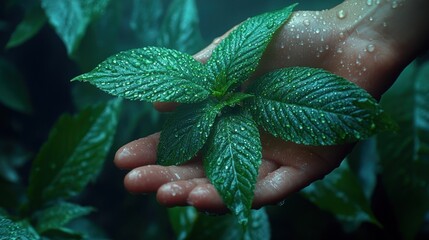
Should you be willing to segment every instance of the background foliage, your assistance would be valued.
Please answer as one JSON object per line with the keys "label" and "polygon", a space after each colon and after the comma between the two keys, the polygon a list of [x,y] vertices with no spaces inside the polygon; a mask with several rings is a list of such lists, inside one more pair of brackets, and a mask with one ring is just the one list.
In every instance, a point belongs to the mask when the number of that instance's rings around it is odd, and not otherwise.
{"label": "background foliage", "polygon": [[[20,236],[38,240],[40,236],[51,239],[192,239],[235,239],[242,234],[248,239],[328,239],[336,238],[371,239],[427,239],[429,235],[429,63],[425,57],[420,58],[407,68],[381,102],[400,125],[399,133],[387,133],[360,143],[344,163],[328,176],[275,206],[252,212],[251,226],[246,233],[242,233],[231,216],[209,216],[198,213],[193,208],[179,208],[167,209],[159,206],[153,196],[133,196],[124,191],[122,184],[123,172],[115,168],[111,160],[116,149],[128,141],[151,133],[160,128],[163,116],[144,103],[114,100],[88,84],[69,83],[73,77],[92,68],[107,57],[122,50],[152,45],[165,46],[193,54],[210,41],[247,17],[289,5],[290,1],[254,1],[132,0],[39,0],[4,0],[0,4],[0,158],[0,240]],[[341,1],[308,1],[299,1],[298,9],[326,9]]]}

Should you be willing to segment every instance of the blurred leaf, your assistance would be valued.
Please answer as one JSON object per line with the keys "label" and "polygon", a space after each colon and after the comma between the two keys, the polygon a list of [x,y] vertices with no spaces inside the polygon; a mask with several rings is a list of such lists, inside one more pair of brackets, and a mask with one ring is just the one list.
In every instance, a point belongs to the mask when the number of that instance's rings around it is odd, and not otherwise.
{"label": "blurred leaf", "polygon": [[35,35],[36,35],[46,22],[46,17],[40,5],[37,5],[27,11],[23,19],[16,28],[12,34],[7,44],[6,43],[6,48],[10,48],[15,47],[21,44],[30,39]]}
{"label": "blurred leaf", "polygon": [[90,207],[85,207],[71,203],[65,202],[59,202],[54,205],[37,213],[37,219],[38,223],[36,228],[39,233],[42,233],[48,230],[59,229],[63,227],[71,221],[77,218],[81,217],[90,213],[94,209]]}
{"label": "blurred leaf", "polygon": [[0,177],[10,182],[15,183],[19,183],[20,177],[16,169],[17,168],[22,166],[30,158],[30,154],[23,149],[19,143],[13,140],[9,139],[0,139]]}
{"label": "blurred leaf", "polygon": [[64,43],[67,49],[68,54],[72,55],[78,47],[81,39],[85,33],[86,29],[91,22],[105,10],[110,1],[111,0],[76,0],[72,1],[66,0],[41,0],[42,6],[50,23],[55,29],[57,33]]}
{"label": "blurred leaf", "polygon": [[352,153],[348,157],[348,162],[353,173],[355,173],[359,181],[363,191],[367,199],[370,199],[375,188],[377,181],[378,168],[379,164],[379,160],[377,150],[376,138],[374,137],[369,138],[369,139],[359,142],[353,149]]}
{"label": "blurred leaf", "polygon": [[139,46],[155,45],[160,33],[160,23],[161,17],[163,13],[163,6],[162,1],[156,0],[132,0],[131,15],[127,16],[124,16],[124,18],[129,17],[129,26],[139,41]]}
{"label": "blurred leaf", "polygon": [[76,116],[65,115],[60,118],[51,131],[48,141],[42,147],[33,164],[30,176],[30,183],[28,191],[28,197],[30,201],[30,209],[39,206],[47,201],[62,198],[67,198],[76,195],[85,187],[88,182],[96,177],[110,148],[117,125],[119,112],[120,102],[118,98],[110,101],[106,104],[96,107],[84,110]]}
{"label": "blurred leaf", "polygon": [[24,113],[32,113],[32,107],[29,99],[30,99],[27,87],[21,75],[14,65],[2,58],[0,58],[0,102],[6,106],[14,110]]}
{"label": "blurred leaf", "polygon": [[0,215],[0,240],[9,240],[14,239],[31,240],[40,239],[40,237],[34,234],[28,229],[25,228],[19,224],[13,222],[9,219],[5,217]]}
{"label": "blurred leaf", "polygon": [[168,209],[169,216],[172,227],[177,237],[177,240],[183,240],[187,238],[191,232],[195,223],[196,222],[198,217],[198,213],[196,209],[188,206],[189,207],[177,207]]}
{"label": "blurred leaf", "polygon": [[199,27],[199,22],[198,13],[195,0],[174,0],[170,5],[162,25],[160,38],[159,39],[159,45],[165,47],[174,49],[191,54],[195,53],[202,48],[203,42]]}
{"label": "blurred leaf", "polygon": [[347,162],[343,161],[340,166],[329,174],[322,180],[317,181],[302,190],[301,193],[320,208],[333,214],[340,220],[347,224],[351,224],[356,226],[365,221],[380,225],[379,223],[372,213],[368,199],[366,199],[361,186],[356,177],[351,171]]}
{"label": "blurred leaf", "polygon": [[397,134],[390,133],[379,135],[378,140],[378,150],[380,154],[381,164],[383,171],[382,176],[383,182],[391,204],[393,208],[400,231],[405,239],[413,239],[420,228],[422,224],[425,214],[429,209],[429,103],[429,61],[419,67],[414,63],[407,67],[397,80],[390,90],[384,95],[381,102],[384,107],[393,117],[398,122],[400,129]]}
{"label": "blurred leaf", "polygon": [[85,235],[81,233],[68,228],[60,228],[56,229],[52,229],[47,231],[42,235],[45,237],[47,237],[47,239],[60,240],[78,240],[85,239],[84,236]]}
{"label": "blurred leaf", "polygon": [[230,240],[243,239],[247,240],[260,239],[270,239],[270,227],[268,217],[264,209],[257,210],[252,210],[249,219],[247,230],[244,233],[242,226],[238,224],[236,218],[231,215],[217,216],[209,216],[201,214],[199,215],[198,220],[195,224],[191,233],[187,239],[194,240],[216,239],[223,240]]}

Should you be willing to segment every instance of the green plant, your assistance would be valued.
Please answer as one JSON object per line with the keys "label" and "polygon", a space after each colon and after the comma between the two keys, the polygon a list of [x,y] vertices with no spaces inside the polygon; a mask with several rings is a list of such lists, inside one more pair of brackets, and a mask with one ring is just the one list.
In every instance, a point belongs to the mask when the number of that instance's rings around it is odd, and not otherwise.
{"label": "green plant", "polygon": [[38,239],[42,236],[57,239],[63,237],[78,239],[84,238],[85,234],[69,227],[69,223],[91,213],[94,209],[90,207],[84,207],[67,200],[78,195],[90,181],[95,179],[99,172],[112,143],[117,124],[120,105],[121,101],[117,99],[95,107],[87,108],[75,116],[65,114],[60,118],[52,129],[49,138],[39,151],[32,165],[26,197],[27,201],[14,203],[15,207],[7,209],[0,208],[0,238],[15,239]]}
{"label": "green plant", "polygon": [[295,4],[282,10],[261,15],[245,21],[216,47],[206,66],[200,63],[189,55],[170,49],[155,47],[149,47],[122,52],[107,59],[90,72],[77,77],[72,80],[88,81],[108,93],[129,99],[153,102],[174,102],[183,103],[167,121],[161,134],[158,149],[158,163],[162,165],[183,164],[202,150],[204,167],[208,178],[218,191],[229,209],[237,216],[240,223],[246,225],[249,215],[259,166],[261,162],[261,145],[259,137],[258,126],[277,137],[300,144],[313,145],[332,145],[357,141],[392,127],[389,120],[377,103],[368,93],[347,80],[321,69],[302,67],[285,68],[266,74],[255,80],[244,90],[239,88],[254,72],[267,45],[276,31],[289,17]]}
{"label": "green plant", "polygon": [[[140,48],[144,46],[163,46],[191,54],[205,46],[203,40],[210,40],[230,26],[249,16],[279,8],[283,5],[282,1],[237,0],[198,1],[190,0],[112,0],[104,7],[105,0],[56,0],[0,1],[0,116],[0,238],[55,239],[98,239],[173,239],[176,232],[177,239],[236,239],[243,235],[245,239],[318,239],[398,239],[428,239],[429,167],[428,161],[429,111],[429,58],[424,56],[411,64],[396,81],[394,85],[381,99],[381,105],[400,127],[397,133],[386,132],[358,143],[351,155],[333,172],[296,194],[291,195],[277,206],[268,206],[250,214],[247,230],[243,229],[232,215],[214,216],[198,212],[192,207],[165,209],[157,204],[154,195],[133,195],[125,192],[121,183],[123,173],[110,163],[115,149],[131,140],[160,130],[164,115],[156,112],[148,102],[122,100],[120,120],[113,145],[99,177],[87,187],[69,197],[61,197],[29,205],[27,193],[30,160],[35,158],[52,127],[63,137],[54,144],[65,144],[70,138],[65,135],[78,132],[82,124],[72,124],[60,129],[51,126],[64,112],[79,112],[73,109],[85,109],[89,118],[97,117],[93,110],[105,105],[110,96],[89,84],[69,84],[69,77],[90,70],[108,56],[125,49]],[[300,1],[299,10],[329,8],[342,1],[338,0],[319,1]],[[79,169],[92,170],[91,176],[95,177],[101,166],[90,168],[78,164],[72,175],[77,176]],[[55,210],[64,206],[69,209],[70,204],[78,210],[71,216]],[[57,229],[43,230],[49,222],[55,222]],[[43,170],[49,170],[49,161],[38,164]],[[112,131],[103,127],[95,137]],[[198,23],[198,11],[203,18],[200,27]],[[63,7],[60,14],[52,9]],[[200,28],[205,39],[200,39]],[[48,216],[58,216],[50,221]],[[90,215],[79,215],[87,212],[91,211]],[[33,205],[32,210],[25,206]]]}

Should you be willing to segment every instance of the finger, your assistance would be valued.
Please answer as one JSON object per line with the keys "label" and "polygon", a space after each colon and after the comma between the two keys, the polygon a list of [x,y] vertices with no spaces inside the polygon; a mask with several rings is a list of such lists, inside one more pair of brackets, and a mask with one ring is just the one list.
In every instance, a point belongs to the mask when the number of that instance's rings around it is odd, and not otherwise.
{"label": "finger", "polygon": [[290,163],[299,162],[299,164],[295,164],[295,166],[283,166],[272,172],[266,175],[267,176],[256,183],[255,190],[255,196],[253,206],[257,208],[264,205],[277,203],[283,200],[288,196],[298,191],[307,186],[316,180],[320,179],[337,167],[341,161],[341,159],[334,161],[324,161],[324,159],[317,155],[310,153],[305,156],[297,156],[293,159],[289,160]]}
{"label": "finger", "polygon": [[178,166],[168,166],[150,165],[134,169],[127,174],[124,179],[124,184],[126,189],[131,192],[136,193],[143,193],[156,192],[158,188],[167,183],[176,181],[181,180],[186,180],[196,178],[200,178],[204,177],[204,172],[199,162],[193,162],[184,165]]}
{"label": "finger", "polygon": [[200,185],[209,183],[207,178],[194,178],[194,179],[174,181],[174,182],[167,183],[163,185],[158,189],[157,194],[157,200],[162,204],[170,207],[175,206],[185,206],[189,204],[187,200],[190,193],[194,188]]}
{"label": "finger", "polygon": [[[218,193],[210,183],[207,178],[195,178],[193,179],[177,181],[164,184],[157,190],[157,198],[160,203],[169,206],[180,206],[191,205],[197,208],[201,211],[209,211],[218,213],[227,211],[225,206]],[[270,162],[264,161],[261,165],[258,178],[262,179],[270,172],[271,172],[278,168],[277,164]]]}
{"label": "finger", "polygon": [[222,199],[217,191],[213,185],[209,183],[204,184],[200,184],[194,188],[192,190],[189,194],[187,199],[187,203],[192,206],[196,207],[200,211],[215,213],[224,213],[228,211],[224,204]]}
{"label": "finger", "polygon": [[146,165],[155,164],[157,157],[157,147],[159,140],[159,133],[156,133],[149,136],[131,142],[125,145],[119,149],[116,153],[114,158],[114,162],[118,168],[125,169],[130,169]]}
{"label": "finger", "polygon": [[155,109],[161,112],[168,112],[173,111],[180,105],[179,103],[169,102],[155,102],[153,105]]}

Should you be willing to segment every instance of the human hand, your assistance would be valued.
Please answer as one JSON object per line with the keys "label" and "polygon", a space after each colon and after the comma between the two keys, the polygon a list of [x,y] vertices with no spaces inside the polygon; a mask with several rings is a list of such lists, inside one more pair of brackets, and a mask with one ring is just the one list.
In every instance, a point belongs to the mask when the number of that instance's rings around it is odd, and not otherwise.
{"label": "human hand", "polygon": [[[305,66],[322,68],[344,77],[360,86],[377,98],[387,89],[408,61],[397,48],[395,41],[386,41],[385,24],[379,20],[374,20],[376,13],[363,3],[362,9],[355,6],[362,14],[348,12],[343,9],[351,9],[346,2],[329,11],[315,12],[296,12],[277,34],[268,47],[255,74],[260,75],[271,70],[291,66]],[[115,157],[115,162],[118,167],[126,169],[134,169],[124,178],[125,187],[131,192],[140,193],[157,192],[158,201],[168,206],[191,205],[201,210],[217,212],[226,210],[220,196],[206,178],[199,158],[180,166],[156,166],[156,150],[159,137],[157,133],[132,142],[119,149]],[[261,139],[263,147],[263,159],[255,189],[254,208],[280,201],[290,194],[297,191],[335,169],[351,149],[352,145],[322,147],[306,146],[283,141],[261,131]],[[222,37],[194,57],[198,60],[205,62],[214,48],[223,37]],[[169,104],[157,104],[158,109],[170,110],[175,105]]]}

